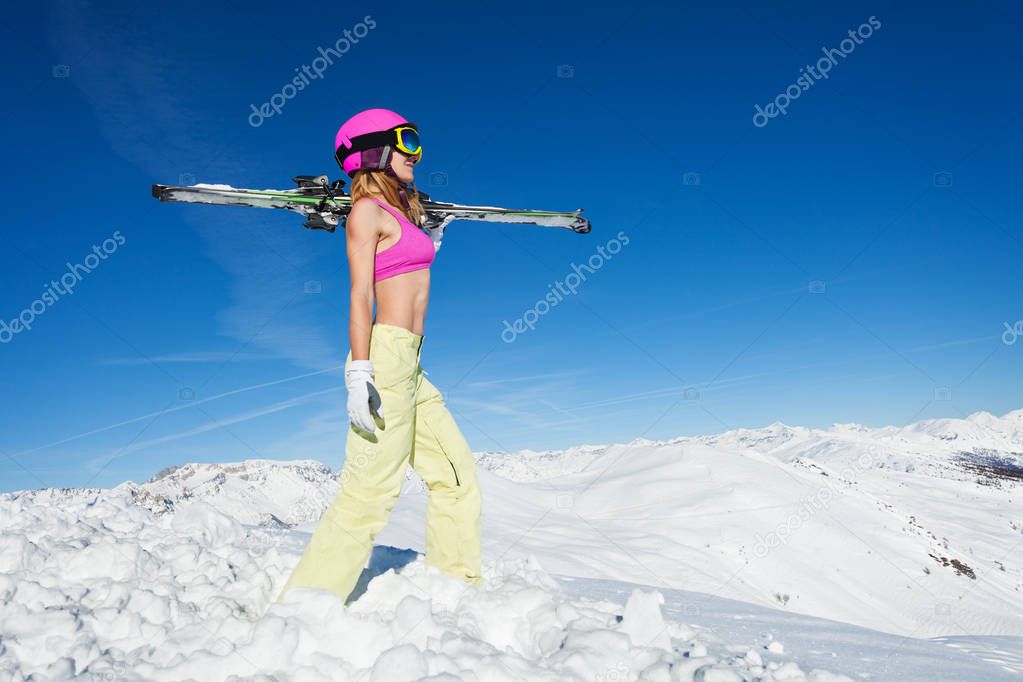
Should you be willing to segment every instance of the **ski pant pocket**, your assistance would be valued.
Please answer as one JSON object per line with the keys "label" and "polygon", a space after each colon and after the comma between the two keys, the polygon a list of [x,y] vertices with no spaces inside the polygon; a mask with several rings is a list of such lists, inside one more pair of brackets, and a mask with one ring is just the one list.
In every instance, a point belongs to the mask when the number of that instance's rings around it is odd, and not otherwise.
{"label": "ski pant pocket", "polygon": [[436,387],[423,376],[424,372],[417,379],[413,451],[411,461],[414,468],[430,489],[443,488],[457,488],[476,483],[475,463],[469,446]]}
{"label": "ski pant pocket", "polygon": [[460,486],[461,482],[456,465],[444,444],[443,439],[439,438],[435,431],[433,431],[427,420],[422,420],[420,426],[426,429],[430,432],[429,438],[436,443],[436,447],[443,459],[451,470],[451,474],[454,478],[453,483],[454,487]]}

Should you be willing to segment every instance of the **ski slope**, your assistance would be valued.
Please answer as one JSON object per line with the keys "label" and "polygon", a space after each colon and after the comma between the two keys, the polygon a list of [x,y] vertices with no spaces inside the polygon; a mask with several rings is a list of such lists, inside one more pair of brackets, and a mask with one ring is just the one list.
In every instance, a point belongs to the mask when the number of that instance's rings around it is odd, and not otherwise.
{"label": "ski slope", "polygon": [[573,448],[562,452],[478,453],[484,500],[485,585],[480,591],[431,571],[421,561],[426,493],[413,473],[350,606],[320,591],[294,590],[284,604],[270,604],[308,541],[308,533],[337,490],[336,472],[319,462],[251,460],[225,464],[191,464],[165,470],[144,484],[129,482],[110,490],[47,489],[0,495],[0,680],[50,679],[197,680],[257,679],[474,680],[835,680],[839,679],[1000,680],[1023,676],[1023,518],[1018,509],[1023,459],[1023,411],[876,429],[851,424],[816,430],[777,425],[710,436]]}

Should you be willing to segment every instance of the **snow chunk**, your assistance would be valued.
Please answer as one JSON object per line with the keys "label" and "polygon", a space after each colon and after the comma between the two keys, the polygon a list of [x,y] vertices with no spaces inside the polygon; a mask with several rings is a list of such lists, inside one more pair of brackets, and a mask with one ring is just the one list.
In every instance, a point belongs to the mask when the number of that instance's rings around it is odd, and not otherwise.
{"label": "snow chunk", "polygon": [[660,608],[664,601],[663,595],[658,591],[649,592],[636,589],[631,594],[626,604],[621,625],[619,629],[629,635],[633,645],[650,647],[670,650],[670,638]]}

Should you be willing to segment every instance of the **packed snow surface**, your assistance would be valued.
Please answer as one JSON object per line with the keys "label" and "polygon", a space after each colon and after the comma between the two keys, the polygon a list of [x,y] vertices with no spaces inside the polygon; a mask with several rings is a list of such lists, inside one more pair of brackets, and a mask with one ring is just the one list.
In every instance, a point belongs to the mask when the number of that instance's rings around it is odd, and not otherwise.
{"label": "packed snow surface", "polygon": [[562,452],[477,455],[484,495],[485,583],[480,589],[439,574],[422,562],[425,492],[413,473],[350,604],[320,590],[292,590],[284,604],[272,603],[337,489],[337,473],[318,461],[261,461],[173,466],[142,485],[128,482],[110,490],[43,489],[0,496],[0,681],[13,680],[489,680],[1001,680],[1023,676],[1023,519],[1018,510],[1023,471],[1023,410],[1000,417],[980,413],[963,420],[933,420],[898,429],[839,425],[824,431],[777,425],[710,436],[575,448]]}

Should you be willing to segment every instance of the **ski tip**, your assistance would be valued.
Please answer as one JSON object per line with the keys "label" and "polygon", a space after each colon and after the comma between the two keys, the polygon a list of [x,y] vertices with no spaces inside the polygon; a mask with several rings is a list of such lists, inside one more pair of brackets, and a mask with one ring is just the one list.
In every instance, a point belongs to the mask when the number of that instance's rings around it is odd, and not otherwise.
{"label": "ski tip", "polygon": [[161,198],[163,186],[158,184],[153,184],[151,187],[151,193],[154,198]]}
{"label": "ski tip", "polygon": [[583,209],[578,209],[575,213],[576,216],[575,223],[572,227],[573,231],[580,234],[585,234],[591,232],[591,224],[589,220],[581,215]]}

